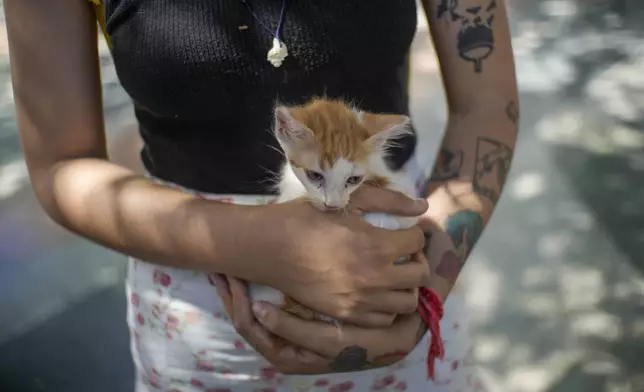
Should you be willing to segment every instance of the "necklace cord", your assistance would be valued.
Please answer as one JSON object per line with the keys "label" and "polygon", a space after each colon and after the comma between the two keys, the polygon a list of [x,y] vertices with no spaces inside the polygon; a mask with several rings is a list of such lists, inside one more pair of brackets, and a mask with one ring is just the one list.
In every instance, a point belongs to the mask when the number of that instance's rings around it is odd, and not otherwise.
{"label": "necklace cord", "polygon": [[286,0],[282,0],[282,4],[278,24],[276,30],[273,32],[258,16],[253,10],[248,1],[249,0],[240,0],[242,4],[246,7],[255,20],[268,32],[274,37],[280,41],[280,33],[284,18]]}

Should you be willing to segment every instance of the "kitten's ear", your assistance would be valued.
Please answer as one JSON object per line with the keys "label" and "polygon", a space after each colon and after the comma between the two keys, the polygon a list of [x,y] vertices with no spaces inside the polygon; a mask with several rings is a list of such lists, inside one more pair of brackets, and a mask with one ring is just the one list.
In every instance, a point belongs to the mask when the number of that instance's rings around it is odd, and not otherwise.
{"label": "kitten's ear", "polygon": [[313,133],[308,128],[301,124],[293,118],[288,108],[279,105],[275,110],[275,136],[283,149],[293,148],[297,146],[303,146],[313,141]]}
{"label": "kitten's ear", "polygon": [[372,136],[366,140],[367,145],[375,150],[382,150],[393,145],[397,139],[413,133],[411,125],[411,121],[409,117],[404,115],[382,114],[376,114],[364,112],[361,117],[362,121],[369,131]]}

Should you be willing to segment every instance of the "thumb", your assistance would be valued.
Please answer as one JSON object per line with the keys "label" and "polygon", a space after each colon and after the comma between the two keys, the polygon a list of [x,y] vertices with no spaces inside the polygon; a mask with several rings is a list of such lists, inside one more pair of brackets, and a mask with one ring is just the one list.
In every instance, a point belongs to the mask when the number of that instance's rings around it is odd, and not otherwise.
{"label": "thumb", "polygon": [[412,217],[421,215],[427,211],[428,207],[427,200],[423,198],[413,199],[399,192],[369,185],[363,185],[351,195],[351,204],[361,212],[386,213],[401,216],[407,216]]}

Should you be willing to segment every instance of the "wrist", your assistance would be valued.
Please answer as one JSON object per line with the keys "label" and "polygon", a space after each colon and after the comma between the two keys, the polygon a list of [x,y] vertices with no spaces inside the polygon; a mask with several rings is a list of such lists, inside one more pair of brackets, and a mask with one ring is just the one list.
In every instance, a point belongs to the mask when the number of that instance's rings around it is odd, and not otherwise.
{"label": "wrist", "polygon": [[224,232],[219,237],[213,247],[218,248],[226,270],[218,271],[250,282],[267,285],[274,287],[278,285],[276,281],[284,271],[281,261],[293,256],[294,250],[293,243],[294,233],[298,230],[296,226],[301,220],[298,213],[289,206],[293,203],[280,204],[282,203],[256,206],[229,206],[236,209],[234,215],[227,219],[211,215],[210,227],[216,227],[218,232]]}
{"label": "wrist", "polygon": [[224,274],[251,282],[265,284],[266,274],[272,267],[272,257],[279,248],[274,242],[280,239],[279,223],[276,224],[274,209],[272,205],[240,205],[225,203],[209,200],[200,199],[194,201],[193,208],[190,212],[196,233],[194,238],[203,238],[202,243],[193,245],[198,247],[200,253],[193,256],[207,261],[205,268],[209,271]]}
{"label": "wrist", "polygon": [[246,235],[252,246],[246,246],[244,250],[245,257],[251,260],[257,260],[249,272],[249,281],[264,284],[288,292],[289,287],[284,287],[283,282],[297,280],[302,272],[309,273],[306,263],[307,255],[317,253],[316,244],[306,240],[312,238],[317,238],[319,233],[328,234],[328,229],[318,226],[320,212],[311,206],[304,198],[283,203],[267,205],[257,209],[250,215],[249,220],[253,225],[246,230]]}
{"label": "wrist", "polygon": [[424,287],[434,291],[441,300],[445,301],[457,280],[462,268],[463,264],[459,259],[452,240],[444,230],[438,228],[430,230],[431,234],[425,252],[431,271],[430,275]]}
{"label": "wrist", "polygon": [[427,199],[429,207],[421,219],[427,225],[434,230],[439,229],[444,231],[447,218],[460,211],[469,210],[479,213],[484,216],[488,216],[491,212],[492,206],[474,192],[472,182],[469,177],[465,177],[444,182],[436,183],[430,182],[427,189],[428,195]]}

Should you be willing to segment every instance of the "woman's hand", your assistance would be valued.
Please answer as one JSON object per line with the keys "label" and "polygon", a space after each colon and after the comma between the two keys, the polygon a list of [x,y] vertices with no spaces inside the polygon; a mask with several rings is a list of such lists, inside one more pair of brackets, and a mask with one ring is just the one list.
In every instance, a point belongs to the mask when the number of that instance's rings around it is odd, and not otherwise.
{"label": "woman's hand", "polygon": [[[248,281],[264,284],[275,288],[314,311],[354,325],[366,327],[385,327],[390,325],[398,314],[414,313],[417,305],[418,288],[424,285],[429,275],[429,268],[423,255],[424,235],[418,227],[402,230],[389,230],[375,227],[364,221],[359,213],[348,211],[335,213],[319,211],[304,200],[295,200],[287,203],[272,205],[264,230],[267,234],[261,247],[263,254],[253,265],[255,273]],[[365,187],[356,192],[351,204],[361,212],[381,212],[407,216],[421,215],[427,208],[426,200],[414,201],[397,192],[373,187]],[[394,260],[412,255],[409,263],[395,264]]]}
{"label": "woman's hand", "polygon": [[241,336],[283,374],[315,374],[349,372],[388,366],[405,358],[415,347],[425,334],[427,328],[417,314],[399,316],[389,328],[367,329],[351,326],[340,329],[330,324],[316,321],[306,321],[283,311],[268,303],[254,303],[252,310],[246,285],[242,280],[218,276],[214,278],[217,290],[236,329]]}

